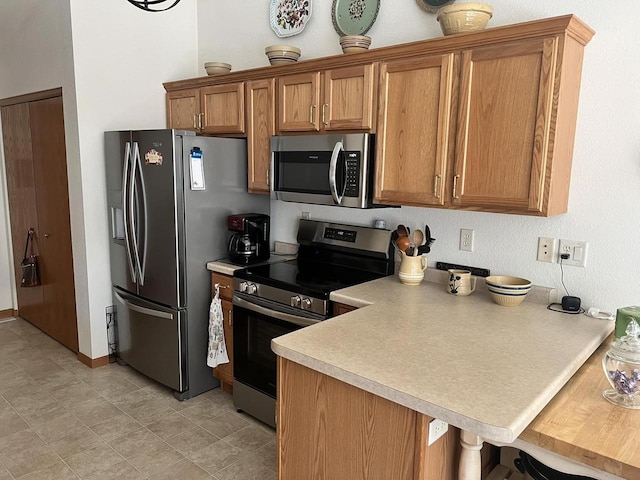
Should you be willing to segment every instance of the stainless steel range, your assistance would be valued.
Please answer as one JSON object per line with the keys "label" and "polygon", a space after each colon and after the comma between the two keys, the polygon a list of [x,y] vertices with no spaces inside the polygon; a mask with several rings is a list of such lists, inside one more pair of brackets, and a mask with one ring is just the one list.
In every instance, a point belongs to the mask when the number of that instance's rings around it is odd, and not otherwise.
{"label": "stainless steel range", "polygon": [[390,231],[372,228],[306,220],[300,220],[297,239],[300,246],[296,260],[246,268],[234,273],[233,315],[234,319],[234,406],[275,427],[276,369],[276,356],[271,350],[271,339],[330,318],[331,312],[330,292],[395,273]]}

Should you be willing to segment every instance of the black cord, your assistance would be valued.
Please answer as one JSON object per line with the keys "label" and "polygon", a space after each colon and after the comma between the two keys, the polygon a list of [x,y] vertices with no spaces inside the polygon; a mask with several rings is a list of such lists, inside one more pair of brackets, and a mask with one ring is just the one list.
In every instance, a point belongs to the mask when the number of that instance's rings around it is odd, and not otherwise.
{"label": "black cord", "polygon": [[564,288],[567,295],[567,296],[571,296],[570,295],[564,283],[564,279],[563,262],[564,259],[562,255],[560,259],[561,275],[561,282]]}
{"label": "black cord", "polygon": [[582,308],[578,309],[580,310],[574,311],[568,311],[561,308],[559,309],[555,308],[551,308],[554,307],[558,306],[562,307],[560,303],[552,303],[547,306],[547,309],[556,312],[568,314],[582,314],[586,311]]}

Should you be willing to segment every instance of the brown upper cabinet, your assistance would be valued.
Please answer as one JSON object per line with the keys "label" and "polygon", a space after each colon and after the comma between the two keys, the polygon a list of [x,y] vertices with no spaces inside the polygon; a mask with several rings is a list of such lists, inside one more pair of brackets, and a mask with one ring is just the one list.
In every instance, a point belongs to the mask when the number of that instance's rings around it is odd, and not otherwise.
{"label": "brown upper cabinet", "polygon": [[[269,192],[270,137],[274,134],[288,134],[345,131],[376,132],[374,203],[419,206],[544,216],[566,213],[567,209],[584,45],[588,43],[595,32],[573,15],[568,15],[377,49],[354,55],[341,55],[166,84],[169,126],[197,125],[199,133],[222,133],[249,138],[249,191],[263,194]],[[246,106],[242,103],[240,85],[246,85]],[[191,112],[199,109],[205,114],[196,115],[195,125]],[[248,118],[245,132],[243,117],[245,110]]]}
{"label": "brown upper cabinet", "polygon": [[200,133],[230,135],[241,135],[245,133],[244,81],[229,84],[206,86],[199,89],[192,89],[181,91],[167,92],[167,114],[169,127],[176,129],[193,130]]}
{"label": "brown upper cabinet", "polygon": [[374,126],[375,96],[375,64],[369,64],[350,67],[328,69],[321,72],[314,72],[278,77],[278,131],[282,133],[287,132],[304,132],[346,130],[372,130]]}
{"label": "brown upper cabinet", "polygon": [[514,213],[545,213],[556,208],[555,202],[566,199],[569,186],[568,175],[564,180],[557,175],[552,184],[545,185],[545,181],[551,173],[554,162],[571,162],[571,158],[552,157],[551,140],[559,111],[554,106],[554,92],[560,79],[556,76],[559,37],[550,37],[515,43],[510,45],[492,46],[469,49],[462,52],[462,68],[455,164],[452,189],[453,204],[466,207],[481,207],[501,209]]}
{"label": "brown upper cabinet", "polygon": [[374,201],[386,204],[432,206],[445,205],[445,181],[451,131],[451,114],[454,79],[454,54],[446,54],[413,59],[385,62],[381,64],[378,128],[376,151],[376,177]]}
{"label": "brown upper cabinet", "polygon": [[252,193],[263,193],[268,194],[270,189],[270,170],[271,150],[270,146],[271,136],[275,135],[275,79],[258,80],[247,82],[246,93],[248,160],[248,190]]}

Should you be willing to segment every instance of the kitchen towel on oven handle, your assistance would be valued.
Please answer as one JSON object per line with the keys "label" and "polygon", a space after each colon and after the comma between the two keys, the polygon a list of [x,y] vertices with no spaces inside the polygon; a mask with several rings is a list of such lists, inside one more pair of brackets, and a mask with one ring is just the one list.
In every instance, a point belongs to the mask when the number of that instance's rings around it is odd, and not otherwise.
{"label": "kitchen towel on oven handle", "polygon": [[208,346],[207,365],[213,368],[221,364],[229,362],[224,335],[224,322],[222,306],[219,296],[219,284],[215,284],[215,293],[210,306],[209,315],[209,339]]}

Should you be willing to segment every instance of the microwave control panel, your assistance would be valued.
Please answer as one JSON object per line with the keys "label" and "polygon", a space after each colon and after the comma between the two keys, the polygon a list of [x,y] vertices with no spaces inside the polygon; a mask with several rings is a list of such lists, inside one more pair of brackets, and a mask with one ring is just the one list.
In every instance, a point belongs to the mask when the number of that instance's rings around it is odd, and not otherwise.
{"label": "microwave control panel", "polygon": [[360,163],[360,152],[347,151],[345,152],[346,164],[346,170],[347,174],[345,191],[344,192],[344,196],[351,197],[359,197],[359,185]]}

